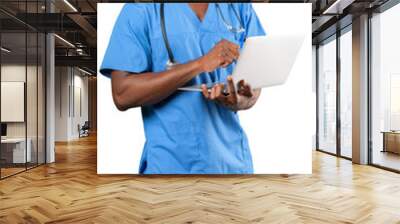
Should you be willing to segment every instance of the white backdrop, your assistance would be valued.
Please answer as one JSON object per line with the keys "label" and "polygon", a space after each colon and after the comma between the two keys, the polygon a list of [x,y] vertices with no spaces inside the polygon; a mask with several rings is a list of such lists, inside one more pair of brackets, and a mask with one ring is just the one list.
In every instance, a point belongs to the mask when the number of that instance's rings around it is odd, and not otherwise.
{"label": "white backdrop", "polygon": [[[311,48],[311,4],[281,4],[253,3],[254,8],[268,35],[277,35],[299,33],[304,33],[306,38],[287,82],[281,86],[263,89],[262,93],[256,105],[249,110],[240,112],[241,123],[248,137],[253,158],[254,170],[257,174],[283,173],[294,174],[292,173],[309,174],[312,170],[312,137],[315,130],[315,112],[314,108],[315,97],[312,92]],[[118,111],[114,105],[112,100],[110,80],[98,73],[98,136],[97,173],[102,174],[134,174],[138,172],[140,158],[145,139],[140,109],[136,108],[123,112]],[[116,19],[123,5],[122,3],[100,3],[98,7],[98,69],[102,61]]]}

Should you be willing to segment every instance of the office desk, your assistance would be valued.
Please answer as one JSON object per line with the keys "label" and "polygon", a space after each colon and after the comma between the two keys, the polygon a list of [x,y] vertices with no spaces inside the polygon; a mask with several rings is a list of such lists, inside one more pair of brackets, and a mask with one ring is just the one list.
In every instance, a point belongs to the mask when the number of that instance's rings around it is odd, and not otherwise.
{"label": "office desk", "polygon": [[383,133],[383,151],[381,152],[390,152],[400,154],[400,133],[399,131],[395,132],[389,131],[385,131],[380,133]]}
{"label": "office desk", "polygon": [[2,158],[7,162],[5,163],[12,163],[16,164],[20,163],[31,162],[31,148],[32,142],[30,138],[27,138],[26,141],[28,143],[26,149],[26,153],[25,150],[25,138],[8,138],[4,139],[1,139],[1,154]]}

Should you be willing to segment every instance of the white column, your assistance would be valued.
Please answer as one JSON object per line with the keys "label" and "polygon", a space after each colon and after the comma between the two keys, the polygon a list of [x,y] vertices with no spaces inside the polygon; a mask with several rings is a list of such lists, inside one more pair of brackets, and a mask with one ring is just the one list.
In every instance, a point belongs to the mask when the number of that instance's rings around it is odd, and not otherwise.
{"label": "white column", "polygon": [[[54,142],[55,130],[55,45],[54,34],[50,33],[46,35],[46,163],[50,163],[55,162],[55,146]],[[50,1],[46,1],[47,12],[54,12],[54,6]]]}
{"label": "white column", "polygon": [[352,50],[353,54],[352,59],[352,70],[353,75],[352,82],[352,92],[353,96],[352,103],[352,162],[359,164],[368,164],[368,15],[361,15],[361,16],[353,20],[352,29],[353,33],[352,36]]}
{"label": "white column", "polygon": [[54,34],[47,34],[46,39],[46,50],[47,48],[46,55],[47,64],[46,71],[46,99],[47,103],[46,114],[47,115],[46,120],[47,121],[46,126],[46,141],[47,145],[46,150],[46,163],[51,163],[55,161],[54,135],[55,131],[55,74],[54,69],[55,65],[54,54],[54,46],[55,48],[54,39]]}
{"label": "white column", "polygon": [[46,41],[47,48],[46,57],[47,62],[46,81],[47,88],[46,95],[47,106],[46,111],[46,146],[47,144],[46,153],[46,163],[51,163],[55,161],[55,147],[54,143],[55,129],[55,57],[54,50],[55,46],[54,41],[54,34],[47,34]]}

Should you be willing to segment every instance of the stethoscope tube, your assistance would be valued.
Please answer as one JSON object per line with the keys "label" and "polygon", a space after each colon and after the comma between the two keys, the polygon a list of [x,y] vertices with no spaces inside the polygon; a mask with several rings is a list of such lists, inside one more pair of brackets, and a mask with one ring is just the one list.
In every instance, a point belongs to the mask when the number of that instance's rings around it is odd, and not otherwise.
{"label": "stethoscope tube", "polygon": [[232,3],[229,3],[229,7],[232,8],[233,11],[236,17],[240,24],[240,27],[238,28],[233,27],[231,24],[229,24],[223,15],[223,14],[219,6],[219,3],[216,3],[216,7],[220,16],[221,16],[223,22],[226,27],[230,32],[235,33],[241,33],[245,31],[244,29],[244,25],[242,24],[242,20],[241,20],[239,15],[235,9],[234,8]]}
{"label": "stethoscope tube", "polygon": [[[170,69],[173,65],[177,63],[175,60],[173,53],[171,49],[168,37],[166,31],[164,7],[164,3],[160,3],[160,22],[162,34],[165,46],[168,54],[167,69]],[[228,3],[231,5],[229,5],[232,9],[234,11],[235,15],[238,20],[240,24],[240,28],[235,28],[226,21],[224,16],[223,15],[218,3],[216,3],[217,10],[220,15],[222,19],[224,24],[230,32],[238,33],[245,32],[242,21],[239,16],[239,15],[234,8],[232,3]]]}
{"label": "stethoscope tube", "polygon": [[163,38],[166,48],[168,54],[169,60],[167,63],[167,67],[172,65],[176,63],[175,62],[174,56],[170,47],[169,41],[167,36],[165,24],[164,6],[164,3],[161,3],[160,8],[160,21],[162,33]]}

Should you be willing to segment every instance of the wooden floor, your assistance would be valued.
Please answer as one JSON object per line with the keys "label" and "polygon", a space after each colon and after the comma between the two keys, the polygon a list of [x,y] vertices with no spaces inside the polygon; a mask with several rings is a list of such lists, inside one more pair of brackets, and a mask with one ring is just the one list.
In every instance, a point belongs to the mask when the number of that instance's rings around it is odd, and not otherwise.
{"label": "wooden floor", "polygon": [[96,171],[96,138],[90,137],[80,141],[57,145],[57,163],[39,167],[21,174],[0,181],[0,223],[185,223],[375,223],[400,223],[400,175],[369,166],[353,165],[348,161],[318,152],[313,153],[313,175],[290,175],[220,176],[152,176],[148,177],[132,176],[97,176]]}
{"label": "wooden floor", "polygon": [[31,169],[36,167],[37,166],[36,162],[35,164],[31,163],[30,165],[28,162],[27,167],[25,167],[25,164],[18,164],[18,167],[11,167],[1,168],[1,178],[5,178],[9,176],[14,175],[18,173],[26,171],[27,169]]}
{"label": "wooden floor", "polygon": [[389,152],[382,152],[378,150],[375,150],[373,154],[373,163],[379,165],[386,167],[388,167],[396,170],[400,170],[400,154],[397,154]]}
{"label": "wooden floor", "polygon": [[2,178],[5,177],[21,172],[22,172],[26,170],[25,166],[24,168],[1,168],[1,176]]}

